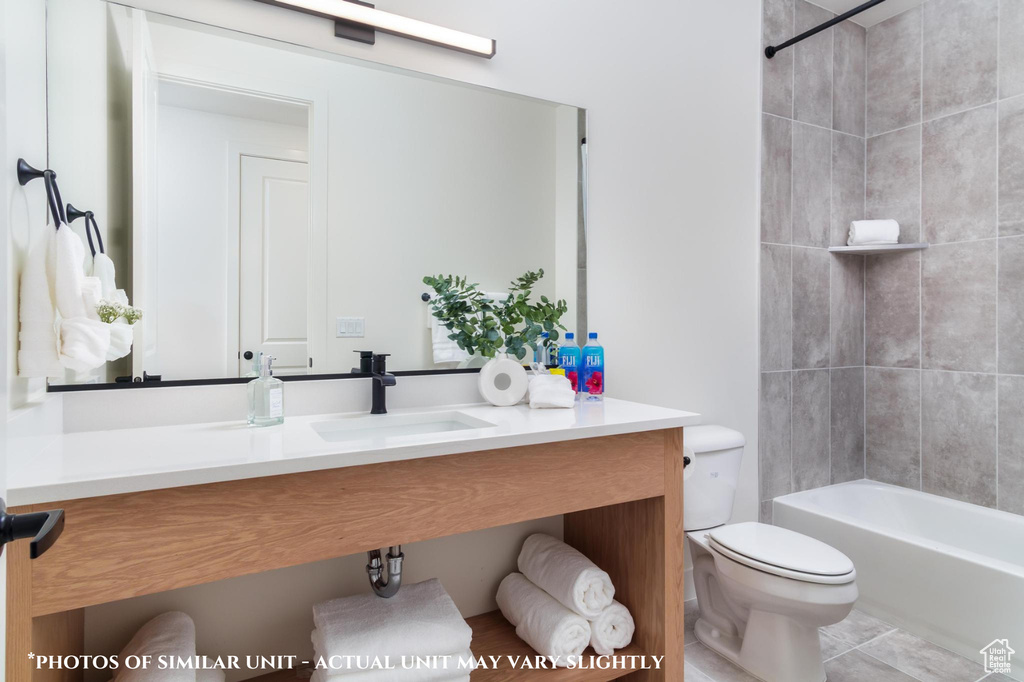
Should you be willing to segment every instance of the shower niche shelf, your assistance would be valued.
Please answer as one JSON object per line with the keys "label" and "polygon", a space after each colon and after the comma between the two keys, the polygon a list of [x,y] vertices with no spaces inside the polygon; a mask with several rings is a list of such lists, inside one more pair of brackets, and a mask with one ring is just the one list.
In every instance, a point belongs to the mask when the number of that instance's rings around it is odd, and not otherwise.
{"label": "shower niche shelf", "polygon": [[[562,668],[555,670],[513,669],[509,666],[507,657],[525,657],[533,660],[538,654],[516,636],[514,627],[508,623],[498,610],[466,619],[473,631],[472,650],[475,658],[489,660],[490,656],[501,657],[502,665],[496,669],[478,669],[471,674],[471,682],[513,682],[517,680],[542,680],[546,682],[607,682],[633,673],[634,669],[568,669]],[[252,678],[247,682],[308,682],[312,673],[308,667],[294,670],[279,671]],[[645,653],[639,646],[632,644],[626,648],[615,652],[616,656],[641,656]],[[584,656],[594,655],[593,650],[588,648]]]}
{"label": "shower niche shelf", "polygon": [[898,244],[888,244],[853,246],[833,246],[828,249],[830,253],[857,255],[874,255],[900,253],[924,250],[930,247],[928,243],[902,243]]}

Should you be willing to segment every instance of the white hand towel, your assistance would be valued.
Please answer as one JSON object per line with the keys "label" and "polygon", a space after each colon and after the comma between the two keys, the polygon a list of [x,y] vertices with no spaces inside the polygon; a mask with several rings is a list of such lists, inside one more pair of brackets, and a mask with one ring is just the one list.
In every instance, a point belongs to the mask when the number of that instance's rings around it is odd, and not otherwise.
{"label": "white hand towel", "polygon": [[575,613],[589,619],[597,618],[613,601],[615,590],[609,576],[581,553],[563,542],[544,534],[535,534],[526,539],[518,558],[518,568],[528,579]]}
{"label": "white hand towel", "polygon": [[111,361],[124,357],[130,353],[132,346],[134,334],[133,327],[122,320],[118,320],[113,323],[108,325],[108,329],[110,337],[106,360]]}
{"label": "white hand towel", "polygon": [[529,406],[534,409],[545,408],[574,408],[576,395],[568,378],[561,375],[542,374],[538,375],[531,375],[529,379]]}
{"label": "white hand towel", "polygon": [[62,366],[81,373],[102,366],[105,362],[110,343],[110,333],[107,325],[99,320],[95,310],[95,298],[100,286],[98,280],[85,277],[83,267],[84,247],[80,238],[71,229],[57,229],[54,239],[55,246],[48,264],[53,282],[57,311],[61,319],[59,325],[59,356]]}
{"label": "white hand towel", "polygon": [[42,238],[29,250],[20,281],[18,374],[23,377],[63,377],[64,371],[59,361],[58,348],[58,335],[55,323],[55,302],[53,296],[53,285],[47,265],[49,257],[54,247],[54,230],[46,225]]}
{"label": "white hand towel", "polygon": [[105,364],[111,343],[111,325],[84,317],[77,317],[69,319],[62,319],[59,324],[60,361],[63,366],[77,372],[85,372]]}
{"label": "white hand towel", "polygon": [[101,283],[101,295],[104,300],[114,300],[114,293],[117,289],[115,281],[115,267],[111,259],[105,253],[97,253],[93,259],[93,266],[92,275],[98,279]]}
{"label": "white hand towel", "polygon": [[571,662],[570,657],[579,657],[591,640],[591,627],[587,620],[562,605],[520,573],[512,573],[503,580],[498,589],[496,600],[503,615],[516,629],[516,635],[540,654],[550,658],[554,665],[566,668]]}
{"label": "white hand towel", "polygon": [[157,667],[156,662],[160,656],[172,656],[184,658],[196,657],[196,636],[194,623],[188,615],[180,612],[169,612],[153,618],[140,629],[120,653],[119,661],[123,663],[128,656],[151,656],[154,664],[145,669],[130,670],[122,666],[114,677],[114,682],[195,682],[197,678],[196,671],[191,669],[169,670],[162,670]]}
{"label": "white hand towel", "polygon": [[621,649],[629,645],[634,634],[635,626],[634,620],[626,607],[616,600],[597,617],[591,621],[591,635],[590,644],[599,655],[612,655],[615,650]]}
{"label": "white hand towel", "polygon": [[432,314],[430,314],[432,347],[434,364],[451,363],[457,363],[469,358],[469,354],[458,346],[456,342],[448,338],[452,332]]}
{"label": "white hand towel", "polygon": [[[419,661],[416,657],[398,658],[391,657],[386,662],[391,668],[371,667],[377,663],[385,663],[384,658],[376,659],[372,658],[364,659],[352,669],[333,669],[329,667],[316,670],[314,674],[314,681],[318,677],[325,682],[360,682],[385,679],[397,682],[440,682],[467,675],[477,668],[477,661],[471,651],[469,649],[457,654],[435,654],[439,658]],[[311,635],[314,646],[315,661],[319,662],[322,656],[325,665],[346,665],[344,659],[333,660],[321,654],[323,643],[319,630],[314,630]]]}
{"label": "white hand towel", "polygon": [[852,246],[882,244],[898,244],[900,229],[897,220],[885,219],[883,220],[861,220],[851,222],[848,245]]}
{"label": "white hand towel", "polygon": [[328,657],[338,656],[389,657],[396,659],[405,656],[454,654],[471,648],[472,631],[439,581],[434,579],[420,583],[404,585],[395,597],[382,599],[372,594],[367,594],[338,599],[315,605],[313,609],[315,627],[321,634],[324,645],[320,653]]}

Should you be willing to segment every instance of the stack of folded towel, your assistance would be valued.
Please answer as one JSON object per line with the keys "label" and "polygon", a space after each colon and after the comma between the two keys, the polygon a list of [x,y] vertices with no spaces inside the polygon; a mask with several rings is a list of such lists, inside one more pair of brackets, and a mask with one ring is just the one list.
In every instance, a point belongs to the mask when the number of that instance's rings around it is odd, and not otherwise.
{"label": "stack of folded towel", "polygon": [[[347,597],[318,604],[313,607],[315,629],[311,635],[317,661],[323,660],[328,668],[318,666],[312,682],[359,682],[363,680],[434,682],[449,680],[467,680],[476,663],[470,650],[472,631],[439,581],[434,579],[417,584],[403,585],[397,595],[385,600],[372,594]],[[417,658],[438,657],[432,666],[417,667]],[[386,660],[393,669],[381,669]]]}
{"label": "stack of folded towel", "polygon": [[519,573],[512,573],[503,580],[497,594],[498,605],[506,619],[515,626],[517,635],[539,653],[550,658],[555,665],[568,666],[573,658],[580,656],[589,644],[599,655],[609,655],[631,643],[635,628],[634,622],[628,610],[614,599],[615,590],[609,576],[580,552],[549,535],[535,534],[526,539],[518,559]]}
{"label": "stack of folded towel", "polygon": [[[161,670],[156,665],[162,656],[183,660],[196,659],[196,634],[194,622],[188,615],[180,612],[169,612],[153,618],[140,629],[120,653],[118,659],[121,666],[111,682],[225,682],[224,670],[197,670],[188,668]],[[152,662],[148,668],[132,670],[123,666],[129,657],[143,658],[148,656]]]}
{"label": "stack of folded towel", "polygon": [[851,223],[848,241],[848,246],[884,245],[897,244],[899,240],[900,226],[896,220],[886,219],[882,220],[858,220]]}

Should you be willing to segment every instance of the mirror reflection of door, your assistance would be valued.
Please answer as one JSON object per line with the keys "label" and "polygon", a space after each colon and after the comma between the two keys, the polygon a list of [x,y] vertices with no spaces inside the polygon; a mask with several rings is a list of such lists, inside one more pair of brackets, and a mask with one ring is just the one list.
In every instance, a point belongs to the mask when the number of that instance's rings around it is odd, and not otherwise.
{"label": "mirror reflection of door", "polygon": [[261,352],[275,357],[274,374],[306,374],[309,362],[307,313],[308,283],[301,273],[307,273],[308,239],[308,168],[307,163],[243,155],[240,159],[239,224],[239,376],[244,376],[253,369],[253,362]]}

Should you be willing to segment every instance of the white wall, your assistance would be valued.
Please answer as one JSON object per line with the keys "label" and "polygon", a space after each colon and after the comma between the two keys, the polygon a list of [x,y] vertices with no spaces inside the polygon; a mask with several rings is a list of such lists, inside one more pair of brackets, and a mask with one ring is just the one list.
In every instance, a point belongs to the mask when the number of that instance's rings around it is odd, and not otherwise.
{"label": "white wall", "polygon": [[[382,35],[372,47],[336,40],[328,22],[247,0],[132,0],[137,5],[276,36],[386,63],[588,108],[590,123],[590,327],[600,332],[608,354],[609,394],[698,411],[710,421],[737,428],[747,435],[748,449],[735,519],[756,519],[757,339],[757,216],[759,20],[761,3],[684,0],[671,3],[643,0],[625,5],[607,0],[524,0],[515,3],[477,0],[389,0],[389,10],[498,38],[498,55],[490,62]],[[254,578],[244,599],[256,605],[263,594],[296,589],[285,572]],[[435,570],[443,579],[468,558],[460,552],[443,549]],[[252,612],[233,611],[237,620],[256,614]],[[499,530],[485,535],[501,542]]]}

